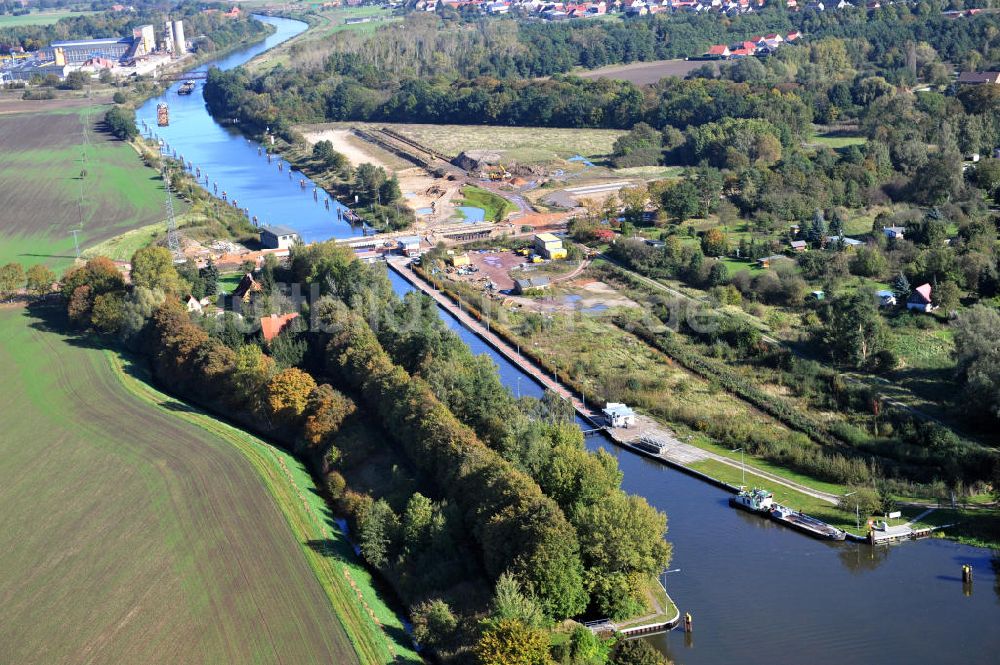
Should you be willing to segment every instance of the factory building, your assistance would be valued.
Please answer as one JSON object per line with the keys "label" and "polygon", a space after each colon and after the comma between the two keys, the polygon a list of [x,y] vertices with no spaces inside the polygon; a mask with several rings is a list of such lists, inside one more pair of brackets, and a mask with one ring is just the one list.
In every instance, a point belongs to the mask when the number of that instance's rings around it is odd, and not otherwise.
{"label": "factory building", "polygon": [[134,37],[125,37],[123,38],[113,38],[61,41],[53,42],[49,47],[39,52],[42,59],[53,61],[58,65],[79,65],[93,58],[98,57],[119,61],[123,59],[134,47]]}
{"label": "factory building", "polygon": [[37,77],[44,78],[50,74],[54,74],[63,80],[69,72],[80,70],[92,73],[104,69],[133,68],[135,73],[153,71],[162,64],[160,60],[167,58],[166,53],[183,54],[188,51],[182,21],[166,21],[162,52],[158,54],[156,37],[153,25],[144,25],[133,29],[131,36],[94,39],[70,40],[52,42],[49,47],[0,62],[0,83],[15,81],[28,81]]}

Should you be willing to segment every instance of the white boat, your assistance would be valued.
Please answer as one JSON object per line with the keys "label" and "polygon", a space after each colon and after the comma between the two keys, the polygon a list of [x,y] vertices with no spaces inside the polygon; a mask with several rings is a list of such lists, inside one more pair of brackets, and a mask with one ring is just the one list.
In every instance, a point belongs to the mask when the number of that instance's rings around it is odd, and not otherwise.
{"label": "white boat", "polygon": [[767,490],[759,488],[755,488],[748,490],[745,486],[740,488],[739,492],[736,496],[730,497],[729,502],[732,507],[739,508],[753,513],[764,514],[769,514],[773,507],[773,494]]}

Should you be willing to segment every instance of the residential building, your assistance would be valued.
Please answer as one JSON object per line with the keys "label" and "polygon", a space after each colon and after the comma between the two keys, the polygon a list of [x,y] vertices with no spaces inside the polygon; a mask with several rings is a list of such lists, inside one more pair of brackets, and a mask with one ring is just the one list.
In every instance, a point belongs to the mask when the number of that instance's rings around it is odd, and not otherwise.
{"label": "residential building", "polygon": [[793,240],[790,244],[791,249],[796,252],[802,252],[806,251],[808,246],[806,240]]}
{"label": "residential building", "polygon": [[249,303],[254,293],[262,292],[262,286],[256,281],[251,273],[246,273],[232,293],[232,297],[234,301],[240,301],[244,303]]}
{"label": "residential building", "polygon": [[893,226],[883,227],[883,232],[886,238],[893,239],[903,239],[905,234],[905,227]]}
{"label": "residential building", "polygon": [[864,244],[862,241],[842,235],[836,236],[824,236],[824,242],[826,247],[834,247],[839,244],[843,246],[847,249],[853,249],[853,248]]}
{"label": "residential building", "polygon": [[724,59],[730,57],[731,52],[728,46],[724,45],[712,45],[705,54],[706,57],[718,59]]}
{"label": "residential building", "polygon": [[269,343],[275,338],[294,320],[299,317],[299,313],[290,313],[282,315],[272,314],[270,316],[261,318],[260,321],[261,330],[264,341]]}
{"label": "residential building", "polygon": [[296,243],[300,241],[299,235],[294,229],[284,226],[276,225],[263,227],[260,232],[260,242],[263,247],[269,249],[289,249]]}
{"label": "residential building", "polygon": [[987,72],[960,72],[958,79],[958,83],[968,85],[993,84],[1000,84],[1000,71],[991,71]]}
{"label": "residential building", "polygon": [[932,303],[932,287],[928,282],[914,289],[907,302],[907,309],[928,313],[932,312],[935,308]]}

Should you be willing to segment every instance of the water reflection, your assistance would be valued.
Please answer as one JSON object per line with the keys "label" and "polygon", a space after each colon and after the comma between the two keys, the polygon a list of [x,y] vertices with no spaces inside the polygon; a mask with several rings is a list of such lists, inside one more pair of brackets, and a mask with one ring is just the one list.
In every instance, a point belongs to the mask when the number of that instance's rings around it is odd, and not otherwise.
{"label": "water reflection", "polygon": [[867,544],[855,543],[844,543],[837,547],[840,561],[848,571],[858,574],[875,570],[889,559],[892,546],[885,546],[873,547]]}

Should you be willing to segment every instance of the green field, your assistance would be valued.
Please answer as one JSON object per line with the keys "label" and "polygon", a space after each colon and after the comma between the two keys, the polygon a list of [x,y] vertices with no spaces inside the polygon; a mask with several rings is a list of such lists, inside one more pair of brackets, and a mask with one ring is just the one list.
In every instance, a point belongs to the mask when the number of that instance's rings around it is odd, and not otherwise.
{"label": "green field", "polygon": [[0,372],[4,377],[0,446],[0,522],[6,545],[0,549],[0,638],[6,662],[183,663],[220,662],[329,663],[416,662],[399,621],[372,589],[371,581],[333,524],[305,469],[292,458],[257,439],[150,388],[129,364],[81,339],[69,339],[22,308],[0,309]]}
{"label": "green field", "polygon": [[824,127],[816,126],[810,136],[809,145],[820,145],[834,149],[838,149],[854,145],[864,145],[868,139],[855,131],[834,130]]}
{"label": "green field", "polygon": [[31,25],[51,25],[63,18],[74,16],[78,16],[97,13],[92,11],[77,12],[67,11],[47,11],[45,12],[34,12],[24,15],[17,16],[9,15],[0,15],[0,29],[4,28]]}
{"label": "green field", "polygon": [[0,116],[0,210],[4,211],[4,223],[0,230],[0,264],[15,260],[26,266],[42,262],[59,271],[69,266],[76,255],[72,229],[78,229],[81,248],[94,245],[130,230],[151,225],[164,219],[164,192],[159,174],[143,166],[135,151],[129,145],[98,131],[106,107],[96,105],[80,109]]}

